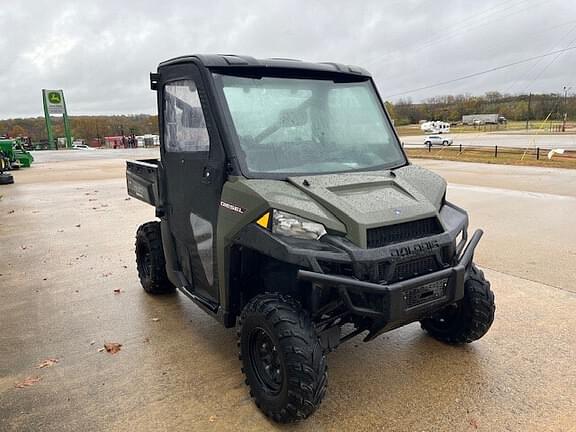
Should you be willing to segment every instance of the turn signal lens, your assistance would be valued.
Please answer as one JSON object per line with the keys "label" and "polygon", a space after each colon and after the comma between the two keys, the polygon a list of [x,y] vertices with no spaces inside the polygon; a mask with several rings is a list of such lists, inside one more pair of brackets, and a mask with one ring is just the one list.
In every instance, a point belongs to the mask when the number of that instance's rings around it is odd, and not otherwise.
{"label": "turn signal lens", "polygon": [[256,222],[258,225],[268,230],[270,217],[270,212],[267,212],[259,218]]}

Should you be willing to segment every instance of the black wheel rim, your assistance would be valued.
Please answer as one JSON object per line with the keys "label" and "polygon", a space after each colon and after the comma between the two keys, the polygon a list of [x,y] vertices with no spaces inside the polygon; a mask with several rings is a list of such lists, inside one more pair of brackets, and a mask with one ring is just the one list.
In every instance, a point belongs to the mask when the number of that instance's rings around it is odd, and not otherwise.
{"label": "black wheel rim", "polygon": [[250,358],[252,367],[258,380],[267,393],[275,395],[279,393],[282,388],[284,377],[284,369],[280,358],[280,354],[270,335],[265,329],[258,327],[253,330],[250,336],[249,347]]}

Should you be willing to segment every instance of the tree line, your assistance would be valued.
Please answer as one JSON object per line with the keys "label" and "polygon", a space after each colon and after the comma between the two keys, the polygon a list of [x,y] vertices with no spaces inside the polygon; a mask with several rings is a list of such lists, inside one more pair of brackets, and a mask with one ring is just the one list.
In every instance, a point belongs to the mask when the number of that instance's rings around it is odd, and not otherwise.
{"label": "tree line", "polygon": [[422,120],[439,120],[453,123],[461,121],[463,115],[472,114],[499,114],[510,120],[525,121],[529,116],[531,120],[542,120],[549,116],[549,120],[560,120],[566,112],[569,120],[576,118],[576,96],[567,96],[565,99],[564,94],[552,94],[512,95],[492,91],[480,96],[474,96],[467,94],[439,96],[427,99],[420,103],[413,103],[409,98],[401,99],[394,103],[386,102],[387,108],[396,125],[400,125],[417,123]]}
{"label": "tree line", "polygon": [[[141,114],[135,115],[95,116],[69,116],[72,135],[76,139],[83,139],[89,142],[95,138],[102,138],[106,136],[119,136],[123,134],[127,136],[131,135],[158,134],[158,123],[157,116]],[[0,135],[8,135],[12,137],[30,137],[34,143],[47,140],[46,126],[44,117],[30,118],[0,120]],[[52,117],[52,124],[55,137],[63,137],[65,132],[62,117]]]}

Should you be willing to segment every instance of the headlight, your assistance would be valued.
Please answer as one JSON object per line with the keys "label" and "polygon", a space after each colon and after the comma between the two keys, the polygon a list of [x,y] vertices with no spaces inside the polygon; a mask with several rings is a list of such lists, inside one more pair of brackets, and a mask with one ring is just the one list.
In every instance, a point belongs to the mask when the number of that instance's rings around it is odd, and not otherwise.
{"label": "headlight", "polygon": [[304,218],[285,212],[278,210],[273,210],[272,217],[272,232],[274,233],[302,239],[310,239],[315,240],[319,239],[326,234],[325,228],[322,224],[310,221]]}

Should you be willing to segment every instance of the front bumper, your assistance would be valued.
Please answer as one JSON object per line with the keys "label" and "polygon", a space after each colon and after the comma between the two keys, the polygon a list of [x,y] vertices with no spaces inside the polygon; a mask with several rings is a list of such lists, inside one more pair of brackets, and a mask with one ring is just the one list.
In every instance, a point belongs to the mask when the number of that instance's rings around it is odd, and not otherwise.
{"label": "front bumper", "polygon": [[[297,274],[298,279],[311,282],[313,291],[319,288],[325,288],[337,290],[339,296],[352,314],[374,319],[380,323],[383,330],[387,330],[411,322],[424,318],[443,306],[461,300],[464,295],[464,282],[467,269],[472,261],[475,249],[483,234],[483,230],[476,230],[467,245],[463,249],[454,266],[406,280],[390,284],[382,284],[363,281],[350,277],[326,274],[307,270],[299,270]],[[354,300],[357,295],[366,295],[376,297],[379,307],[368,307],[357,305]]]}
{"label": "front bumper", "polygon": [[[295,284],[282,287],[287,291],[300,289],[300,282],[306,282],[307,305],[315,318],[320,318],[335,305],[334,298],[335,293],[349,312],[370,329],[370,340],[375,334],[431,316],[442,307],[460,300],[464,294],[464,281],[476,247],[482,235],[482,231],[477,231],[467,240],[468,218],[464,210],[446,202],[437,215],[443,226],[443,232],[375,247],[362,248],[340,235],[325,235],[321,241],[296,239],[275,234],[255,224],[246,225],[233,240],[236,245],[254,250],[275,260],[290,265],[282,269],[284,273],[294,271],[284,278]],[[273,282],[271,289],[278,285]]]}

